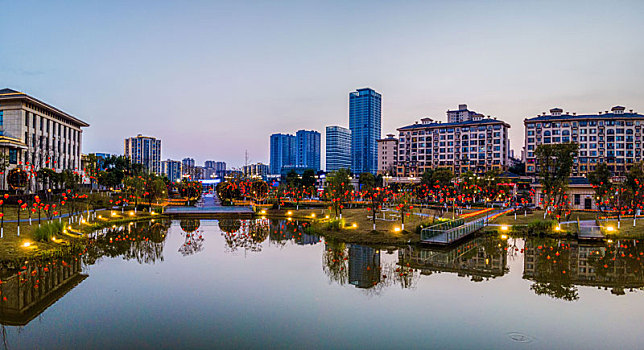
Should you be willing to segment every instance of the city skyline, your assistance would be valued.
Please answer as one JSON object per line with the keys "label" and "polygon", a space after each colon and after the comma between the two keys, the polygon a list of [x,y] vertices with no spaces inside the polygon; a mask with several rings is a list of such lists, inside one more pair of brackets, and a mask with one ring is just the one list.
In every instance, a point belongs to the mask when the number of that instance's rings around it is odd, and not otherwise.
{"label": "city skyline", "polygon": [[[587,115],[615,105],[630,106],[641,113],[643,95],[638,78],[644,75],[644,68],[636,62],[644,47],[639,37],[644,25],[637,18],[644,4],[636,2],[615,4],[579,2],[554,3],[429,3],[385,4],[353,2],[349,4],[276,4],[256,6],[252,4],[154,4],[91,4],[72,2],[64,4],[32,3],[8,3],[0,19],[3,34],[3,60],[0,70],[2,85],[32,95],[90,123],[82,153],[103,152],[119,154],[123,138],[140,133],[164,140],[164,158],[181,159],[189,155],[197,160],[220,159],[237,168],[242,167],[246,148],[250,156],[249,163],[269,161],[265,136],[286,129],[324,130],[325,125],[348,125],[348,92],[368,85],[383,95],[382,135],[427,116],[438,120],[447,109],[462,103],[510,123],[511,148],[518,154],[523,144],[522,119],[535,116],[555,107]],[[346,34],[364,17],[380,24],[368,39]],[[32,24],[26,27],[22,18],[11,13],[29,13]],[[57,31],[49,31],[50,17],[57,17]],[[248,94],[250,84],[260,93]],[[458,26],[452,26],[453,18],[460,18]],[[173,26],[159,25],[172,19]],[[318,12],[319,16],[300,16]],[[225,147],[236,142],[240,147]],[[236,134],[226,130],[244,130]]]}

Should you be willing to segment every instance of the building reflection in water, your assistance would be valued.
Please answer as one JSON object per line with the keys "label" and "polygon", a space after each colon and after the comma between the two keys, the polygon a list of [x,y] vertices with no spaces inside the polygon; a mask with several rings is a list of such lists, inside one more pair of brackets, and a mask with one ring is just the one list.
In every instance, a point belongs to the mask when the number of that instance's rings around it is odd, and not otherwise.
{"label": "building reflection in water", "polygon": [[638,244],[638,240],[624,240],[606,244],[598,244],[579,242],[575,240],[567,241],[561,241],[550,239],[528,239],[525,244],[524,263],[524,272],[523,277],[534,282],[531,288],[537,294],[571,301],[579,299],[577,286],[592,286],[609,290],[616,295],[622,295],[629,291],[644,287],[644,275],[642,263],[644,256],[644,247]]}
{"label": "building reflection in water", "polygon": [[113,258],[120,257],[126,260],[135,260],[139,263],[152,264],[163,259],[163,249],[169,224],[167,221],[155,222],[150,221],[145,223],[134,223],[124,226],[101,230],[97,237],[89,241],[83,254],[71,254],[66,258],[43,260],[34,260],[26,263],[22,266],[16,266],[11,262],[5,262],[4,269],[0,271],[0,324],[14,326],[25,326],[84,280],[88,275],[83,273],[83,266],[93,265],[105,257]]}
{"label": "building reflection in water", "polygon": [[399,258],[399,265],[403,267],[409,267],[420,270],[421,275],[430,275],[434,273],[446,272],[455,273],[459,276],[470,277],[472,281],[482,281],[486,279],[499,277],[508,272],[507,264],[506,241],[492,236],[481,236],[448,248],[414,246],[398,250]]}
{"label": "building reflection in water", "polygon": [[348,267],[349,283],[359,288],[370,288],[376,285],[380,280],[380,269],[380,250],[371,247],[352,244],[349,246],[348,257]]}
{"label": "building reflection in water", "polygon": [[0,305],[0,325],[24,326],[80,283],[89,276],[82,273],[82,264],[80,259],[72,258],[68,260],[57,260],[46,263],[32,263],[21,267],[20,274],[11,272],[10,276],[1,278],[3,282],[0,286],[0,291],[2,298]]}
{"label": "building reflection in water", "polygon": [[332,241],[327,241],[325,245],[325,250],[323,256],[323,270],[331,282],[343,285],[348,283],[362,290],[368,294],[378,294],[385,288],[398,285],[402,288],[413,288],[419,276],[418,271],[406,266],[400,266],[394,261],[388,262],[382,257],[380,249],[372,247]]}

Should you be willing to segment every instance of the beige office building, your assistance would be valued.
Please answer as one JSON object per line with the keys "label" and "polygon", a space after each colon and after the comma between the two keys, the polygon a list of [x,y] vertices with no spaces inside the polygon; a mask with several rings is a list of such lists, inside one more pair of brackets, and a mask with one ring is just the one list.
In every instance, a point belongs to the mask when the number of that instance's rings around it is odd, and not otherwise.
{"label": "beige office building", "polygon": [[59,171],[68,169],[81,172],[82,127],[89,127],[87,123],[50,105],[24,93],[5,88],[0,90],[0,152],[9,156],[10,169],[20,166],[24,168],[33,166],[33,170],[44,168],[50,168]]}

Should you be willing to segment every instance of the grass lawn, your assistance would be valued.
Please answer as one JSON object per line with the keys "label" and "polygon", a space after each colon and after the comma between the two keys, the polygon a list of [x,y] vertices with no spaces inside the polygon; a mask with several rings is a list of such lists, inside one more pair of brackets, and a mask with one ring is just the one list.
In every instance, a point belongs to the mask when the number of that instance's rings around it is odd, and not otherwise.
{"label": "grass lawn", "polygon": [[[602,231],[606,236],[606,238],[616,239],[633,238],[644,238],[644,220],[640,219],[636,221],[636,226],[633,226],[633,219],[621,219],[621,224],[619,230],[617,220],[612,221],[602,222],[601,224],[603,228]],[[612,232],[605,229],[610,226],[614,229]]]}
{"label": "grass lawn", "polygon": [[[533,221],[538,220],[543,220],[544,211],[541,210],[537,211],[533,211],[532,215],[530,213],[525,217],[522,211],[517,212],[517,218],[515,222],[514,218],[514,214],[508,215],[503,215],[495,219],[493,223],[497,224],[516,225],[526,225]],[[571,217],[565,221],[576,221],[579,217],[579,220],[594,220],[597,214],[594,212],[579,211],[577,212],[572,212]]]}

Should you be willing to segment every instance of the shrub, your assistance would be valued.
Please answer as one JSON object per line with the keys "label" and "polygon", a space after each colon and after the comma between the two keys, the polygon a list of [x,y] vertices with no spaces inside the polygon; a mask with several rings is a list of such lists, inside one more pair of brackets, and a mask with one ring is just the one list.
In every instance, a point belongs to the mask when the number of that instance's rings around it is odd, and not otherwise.
{"label": "shrub", "polygon": [[341,229],[345,227],[345,220],[343,219],[333,219],[328,222],[327,221],[326,228],[328,230],[338,231]]}
{"label": "shrub", "polygon": [[108,208],[112,205],[109,203],[110,197],[102,195],[99,193],[93,193],[88,195],[88,201],[90,205],[94,208]]}
{"label": "shrub", "polygon": [[64,224],[59,222],[53,222],[51,223],[46,223],[35,229],[33,235],[35,240],[40,241],[49,241],[54,235],[62,233],[64,228]]}
{"label": "shrub", "polygon": [[149,206],[146,204],[138,204],[136,207],[137,211],[147,211],[149,210]]}
{"label": "shrub", "polygon": [[536,235],[547,234],[551,234],[557,224],[557,222],[553,220],[542,220],[538,219],[533,221],[528,224],[527,229],[527,233]]}

